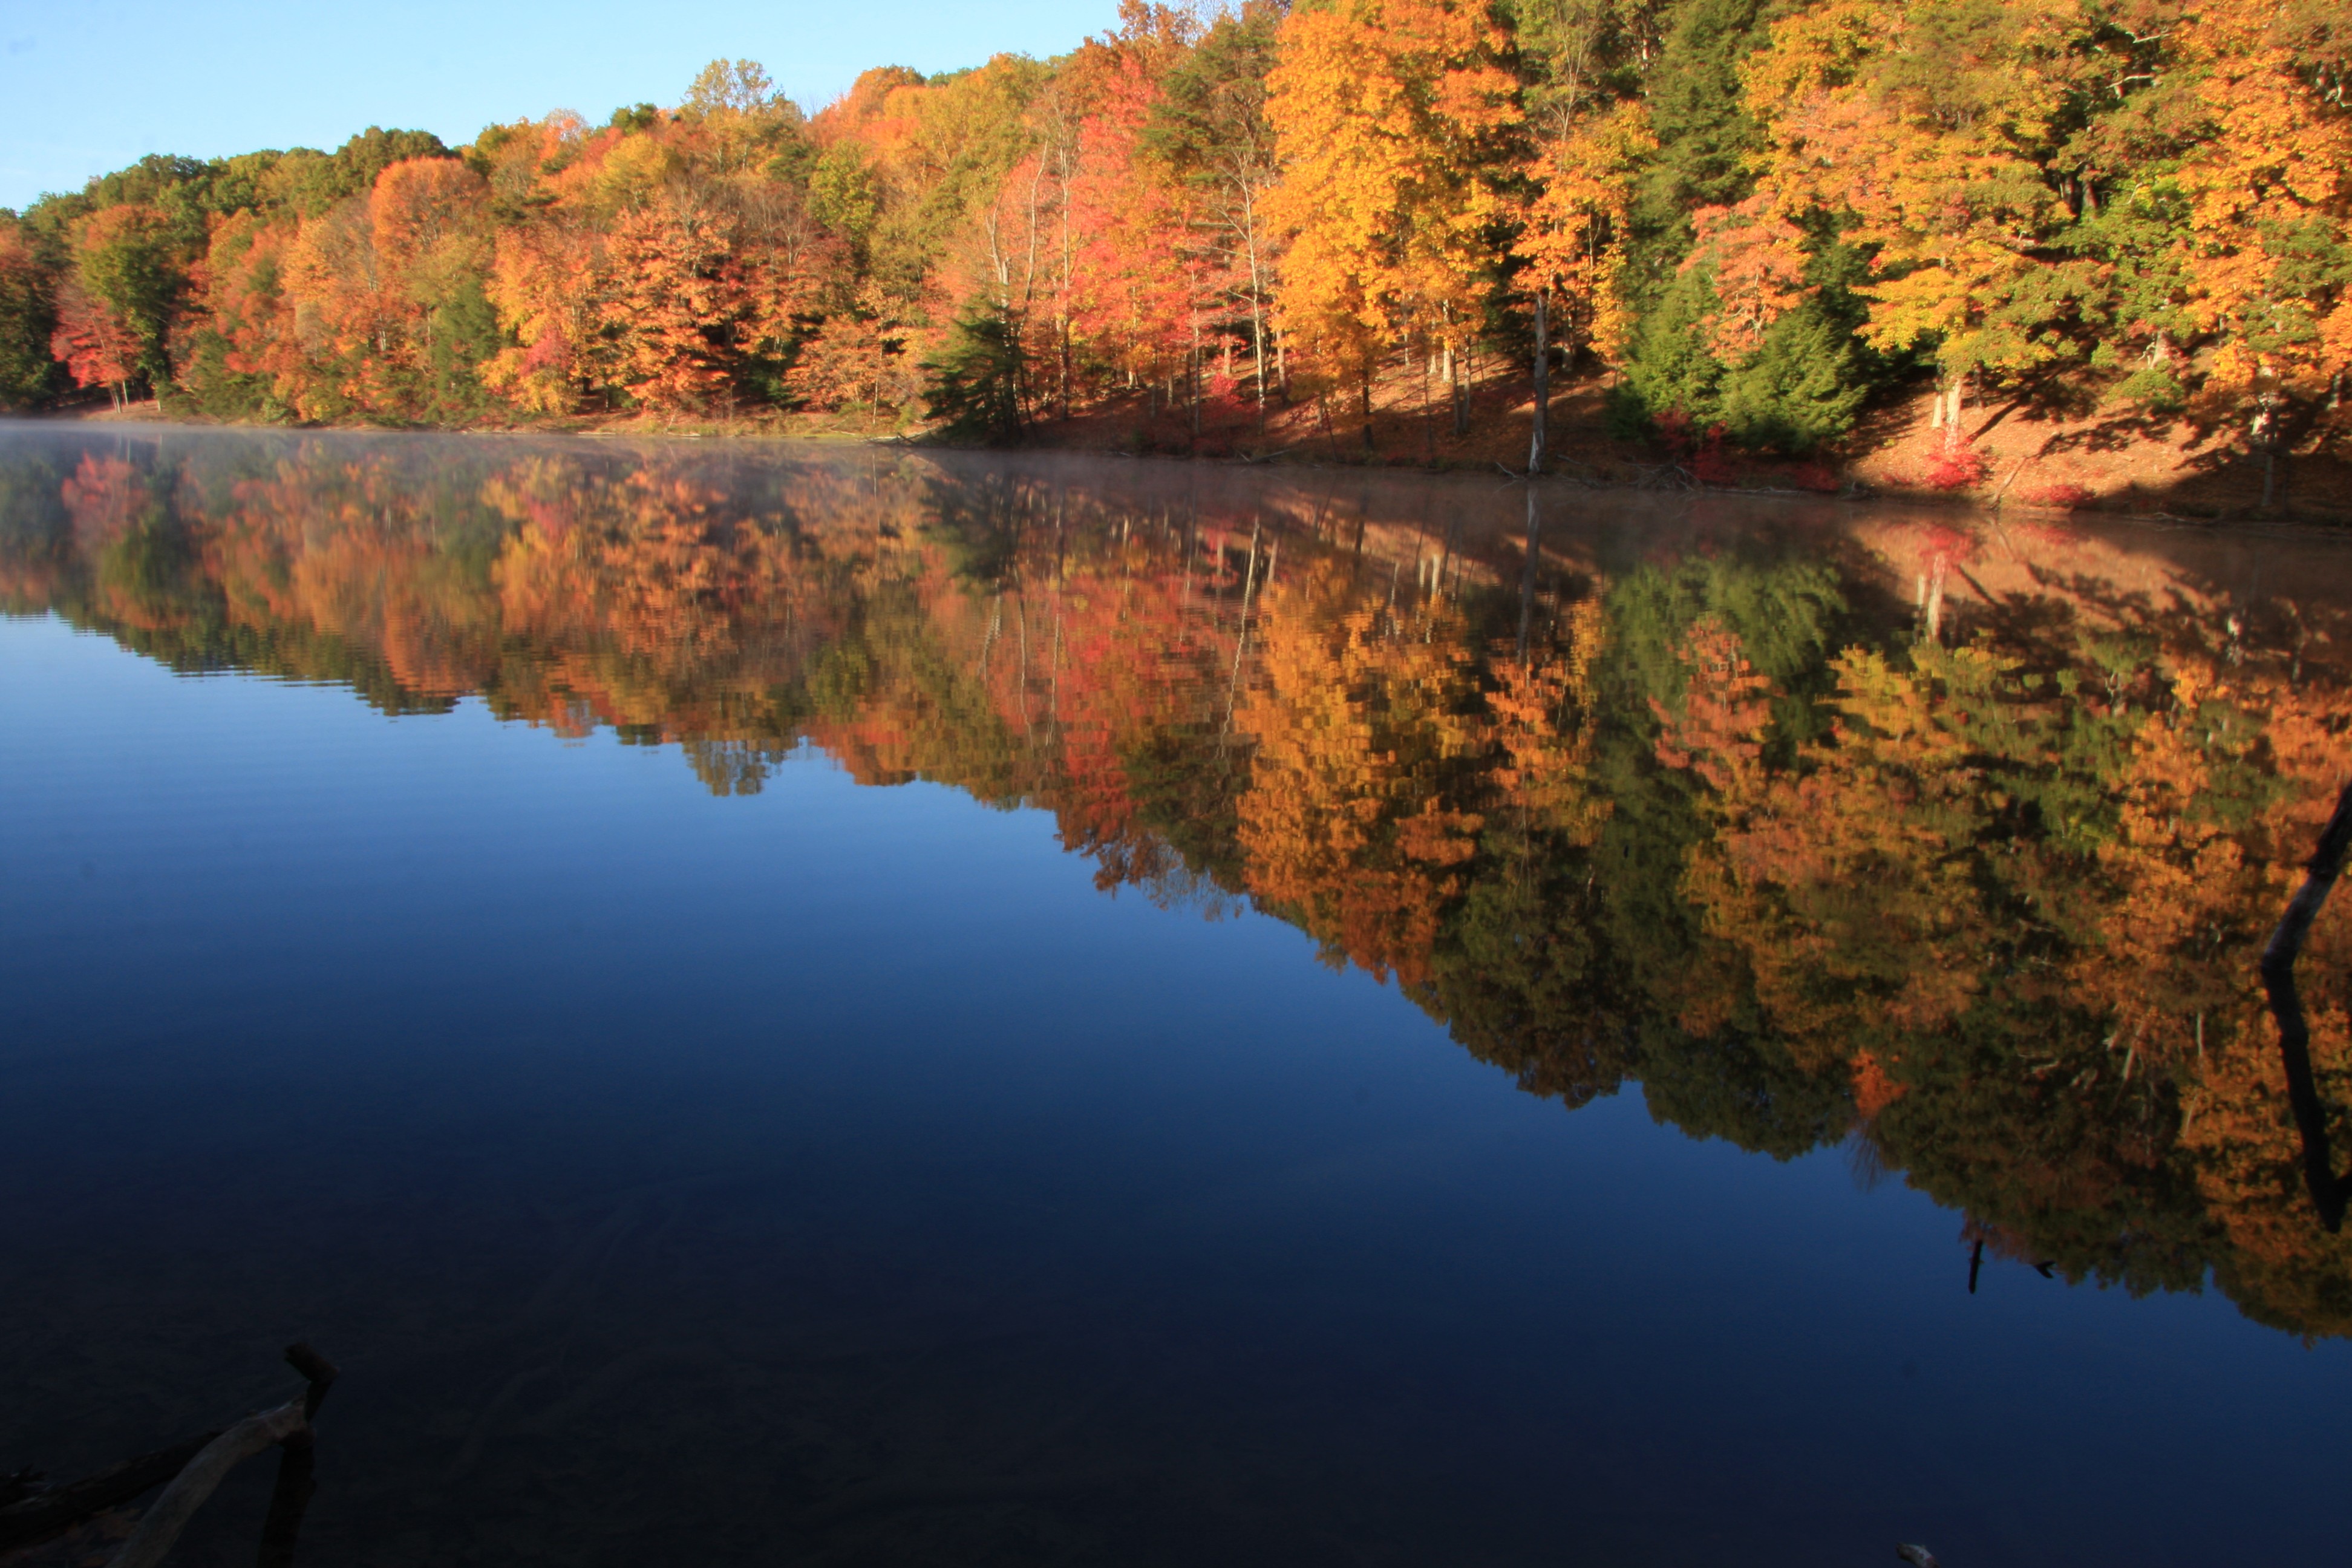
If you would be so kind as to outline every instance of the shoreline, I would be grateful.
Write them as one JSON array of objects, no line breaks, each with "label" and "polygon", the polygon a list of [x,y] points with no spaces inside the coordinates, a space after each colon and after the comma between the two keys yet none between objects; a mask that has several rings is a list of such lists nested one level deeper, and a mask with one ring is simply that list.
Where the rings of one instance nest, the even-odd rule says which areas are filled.
[{"label": "shoreline", "polygon": [[[1040,423],[1022,441],[998,446],[947,442],[931,428],[861,430],[810,415],[656,421],[638,416],[573,416],[530,422],[419,426],[360,421],[282,424],[171,413],[152,398],[120,408],[91,405],[8,412],[0,418],[31,424],[135,426],[190,429],[607,440],[740,441],[780,446],[865,447],[1003,456],[1047,454],[1313,472],[1472,475],[1524,483],[1531,477],[1488,454],[1463,452],[1420,461],[1406,453],[1352,450],[1343,442],[1316,442],[1333,449],[1312,453],[1298,440],[1255,453],[1223,429],[1194,441],[1194,450],[1171,450],[1168,443],[1085,439],[1116,425],[1115,416]],[[2321,531],[2352,530],[2352,503],[2329,506],[2232,504],[2222,496],[2189,497],[2133,485],[2116,494],[2084,493],[2054,502],[2015,486],[2036,456],[1993,467],[2005,481],[1962,487],[1910,484],[1890,470],[1916,443],[1886,439],[1861,452],[1798,463],[1759,458],[1737,466],[1733,481],[1704,479],[1693,470],[1706,466],[1608,437],[1587,422],[1559,421],[1544,484],[1601,493],[1685,494],[1880,502],[1947,508],[1997,518],[2005,512],[2130,522],[2157,527],[2249,531],[2267,527]],[[2352,500],[2352,474],[2324,452],[2293,458],[2296,472],[2316,468]],[[1800,469],[1816,482],[1796,485],[1768,482]]]}]

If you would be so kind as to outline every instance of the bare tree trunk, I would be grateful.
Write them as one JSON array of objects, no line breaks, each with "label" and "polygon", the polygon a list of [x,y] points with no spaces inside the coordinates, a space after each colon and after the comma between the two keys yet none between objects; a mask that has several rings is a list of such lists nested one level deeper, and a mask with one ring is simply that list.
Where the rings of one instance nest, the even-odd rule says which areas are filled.
[{"label": "bare tree trunk", "polygon": [[1255,205],[1244,184],[1244,236],[1249,265],[1254,377],[1255,384],[1258,429],[1262,436],[1266,426],[1266,347],[1264,320],[1264,288],[1255,226]]},{"label": "bare tree trunk", "polygon": [[1199,323],[1196,312],[1191,323],[1190,375],[1191,381],[1191,433],[1196,441],[1202,434],[1201,358]]},{"label": "bare tree trunk", "polygon": [[2268,512],[2274,504],[2277,494],[2279,422],[2273,400],[2266,396],[2260,401],[2252,426],[2252,434],[2262,456],[2263,467],[2262,510]]},{"label": "bare tree trunk", "polygon": [[1454,439],[1461,439],[1470,433],[1470,401],[1463,376],[1463,357],[1454,351],[1454,345],[1446,342],[1446,395],[1454,404]]},{"label": "bare tree trunk", "polygon": [[1549,363],[1547,292],[1539,289],[1535,296],[1534,333],[1535,339],[1532,367],[1533,396],[1532,431],[1528,469],[1530,476],[1543,473],[1547,458],[1547,418],[1549,394]]},{"label": "bare tree trunk", "polygon": [[1256,421],[1259,432],[1263,435],[1266,423],[1266,400],[1265,341],[1260,303],[1254,287],[1252,300],[1253,365],[1255,390]]},{"label": "bare tree trunk", "polygon": [[1422,355],[1421,399],[1424,436],[1424,464],[1433,462],[1434,427],[1431,397],[1432,386],[1432,363],[1429,356]]}]

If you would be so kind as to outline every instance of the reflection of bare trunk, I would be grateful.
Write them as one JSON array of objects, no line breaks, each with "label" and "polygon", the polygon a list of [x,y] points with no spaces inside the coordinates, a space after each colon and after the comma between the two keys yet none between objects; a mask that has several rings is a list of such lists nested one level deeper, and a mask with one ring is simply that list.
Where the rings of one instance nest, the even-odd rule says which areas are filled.
[{"label": "reflection of bare trunk", "polygon": [[1939,555],[1932,562],[1923,608],[1925,634],[1927,641],[1940,643],[1948,563]]},{"label": "reflection of bare trunk", "polygon": [[1026,636],[1025,589],[1016,598],[1016,623],[1019,639],[1019,666],[1018,687],[1025,736],[1031,732],[1032,722],[1029,710],[1028,693],[1028,647]]},{"label": "reflection of bare trunk", "polygon": [[1254,520],[1250,553],[1241,609],[1235,651],[1229,682],[1228,707],[1220,742],[1230,731],[1236,704],[1239,680],[1250,631],[1250,609],[1256,581],[1256,568],[1260,522]]},{"label": "reflection of bare trunk", "polygon": [[2324,1228],[2332,1233],[2340,1227],[2352,1190],[2352,1175],[2339,1177],[2334,1171],[2327,1125],[2327,1109],[2318,1094],[2309,1056],[2309,1037],[2293,973],[2302,945],[2352,851],[2352,784],[2347,784],[2306,867],[2306,875],[2262,954],[2260,971],[2276,1024],[2289,1097],[2302,1143],[2306,1184]]},{"label": "reflection of bare trunk", "polygon": [[1537,575],[1539,547],[1539,514],[1535,487],[1529,486],[1527,491],[1525,554],[1517,650],[1521,662],[1527,660]]}]

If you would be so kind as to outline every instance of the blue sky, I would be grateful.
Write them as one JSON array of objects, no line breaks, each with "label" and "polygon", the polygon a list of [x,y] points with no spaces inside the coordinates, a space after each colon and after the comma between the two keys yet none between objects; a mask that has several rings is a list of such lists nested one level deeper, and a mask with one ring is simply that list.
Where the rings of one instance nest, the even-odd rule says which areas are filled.
[{"label": "blue sky", "polygon": [[389,5],[201,0],[0,0],[0,206],[21,207],[43,191],[78,189],[87,178],[158,151],[205,157],[291,144],[331,148],[369,124],[430,130],[455,144],[488,124],[570,108],[597,121],[625,102],[676,103],[697,69],[715,57],[761,60],[784,91],[812,109],[837,95],[866,67],[897,63],[931,73],[981,63],[993,52],[1058,53],[1116,23],[1116,0],[999,0],[992,5],[797,0],[440,0]]}]

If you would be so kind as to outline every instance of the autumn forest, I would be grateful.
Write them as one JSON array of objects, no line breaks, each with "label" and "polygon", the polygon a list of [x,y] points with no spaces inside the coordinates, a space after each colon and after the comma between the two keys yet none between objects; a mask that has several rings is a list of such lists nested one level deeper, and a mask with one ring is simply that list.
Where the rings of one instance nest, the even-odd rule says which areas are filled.
[{"label": "autumn forest", "polygon": [[781,96],[751,61],[716,61],[675,103],[491,126],[460,147],[422,132],[367,130],[338,149],[147,160],[0,218],[0,405],[156,397],[163,412],[245,421],[471,426],[607,414],[732,418],[815,409],[993,443],[1097,409],[1130,409],[1185,431],[1263,429],[1271,411],[1310,423],[1337,454],[1385,406],[1460,430],[1480,384],[1592,385],[1615,428],[1687,451],[1804,455],[1849,438],[1877,399],[1931,395],[1939,476],[1958,487],[1983,475],[1967,421],[1997,400],[2199,421],[2262,469],[2337,438],[2352,343],[2352,122],[2344,23],[2321,0],[2221,0],[2191,10],[2137,0],[1257,0],[1190,11],[1128,0],[1116,30],[1047,61],[1007,55],[947,76],[876,68],[813,115]]}]

